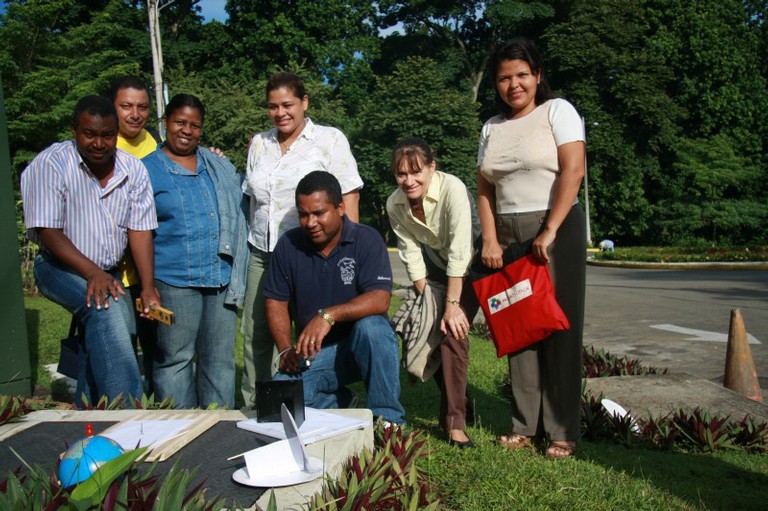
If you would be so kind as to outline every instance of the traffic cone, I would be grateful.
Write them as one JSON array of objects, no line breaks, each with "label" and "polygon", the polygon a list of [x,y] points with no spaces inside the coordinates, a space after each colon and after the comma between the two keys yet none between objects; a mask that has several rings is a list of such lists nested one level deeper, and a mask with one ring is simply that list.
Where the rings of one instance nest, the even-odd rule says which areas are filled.
[{"label": "traffic cone", "polygon": [[754,401],[763,402],[763,398],[747,338],[746,330],[743,318],[739,309],[731,309],[725,368],[724,386]]}]

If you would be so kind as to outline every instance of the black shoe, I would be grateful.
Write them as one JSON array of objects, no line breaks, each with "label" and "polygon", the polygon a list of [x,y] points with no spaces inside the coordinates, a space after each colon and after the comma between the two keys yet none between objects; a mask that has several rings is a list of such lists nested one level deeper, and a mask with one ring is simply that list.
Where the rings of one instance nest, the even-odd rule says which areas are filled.
[{"label": "black shoe", "polygon": [[469,440],[462,442],[456,441],[452,439],[448,438],[448,443],[449,445],[458,447],[460,449],[466,449],[475,448],[476,446],[470,438]]}]

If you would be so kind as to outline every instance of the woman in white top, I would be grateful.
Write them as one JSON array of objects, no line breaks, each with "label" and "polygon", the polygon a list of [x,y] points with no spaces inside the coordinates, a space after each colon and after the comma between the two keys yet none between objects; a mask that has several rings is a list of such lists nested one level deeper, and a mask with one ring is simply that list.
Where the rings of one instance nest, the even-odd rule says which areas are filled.
[{"label": "woman in white top", "polygon": [[508,357],[512,390],[512,433],[499,438],[499,443],[508,449],[526,447],[542,440],[549,440],[546,452],[547,457],[566,457],[574,454],[580,431],[581,360],[585,285],[585,217],[577,198],[584,174],[585,142],[582,122],[574,107],[565,100],[554,98],[544,78],[542,59],[530,40],[519,38],[504,43],[494,54],[489,73],[496,83],[496,100],[501,114],[486,122],[482,130],[478,159],[478,212],[482,228],[482,263],[489,268],[502,268],[502,251],[510,245],[533,240],[532,253],[539,260],[548,264],[557,299],[571,323],[571,329],[559,332]]},{"label": "woman in white top", "polygon": [[467,373],[469,357],[468,332],[478,306],[471,287],[463,283],[473,256],[473,219],[471,199],[464,183],[457,177],[437,171],[432,149],[423,139],[412,137],[400,141],[394,148],[391,167],[398,187],[388,198],[386,207],[391,226],[397,237],[399,253],[417,293],[423,293],[426,287],[440,287],[440,295],[445,294],[444,305],[439,307],[435,321],[440,321],[441,338],[439,348],[441,367],[435,375],[435,380],[441,391],[440,424],[445,431],[450,444],[463,448],[475,447],[464,431],[467,413]]},{"label": "woman in white top", "polygon": [[303,82],[300,77],[292,73],[280,72],[271,76],[266,85],[267,110],[274,126],[271,130],[256,134],[251,141],[249,147],[246,178],[243,184],[243,192],[250,196],[249,231],[248,240],[251,251],[242,323],[244,338],[244,368],[241,388],[246,408],[255,406],[255,381],[271,380],[274,343],[267,327],[262,288],[262,277],[266,272],[271,254],[279,237],[287,231],[299,225],[294,196],[297,183],[309,172],[323,170],[333,174],[341,184],[346,215],[355,222],[359,220],[358,209],[359,191],[363,185],[347,140],[343,133],[337,129],[315,124],[305,115],[309,102]]}]

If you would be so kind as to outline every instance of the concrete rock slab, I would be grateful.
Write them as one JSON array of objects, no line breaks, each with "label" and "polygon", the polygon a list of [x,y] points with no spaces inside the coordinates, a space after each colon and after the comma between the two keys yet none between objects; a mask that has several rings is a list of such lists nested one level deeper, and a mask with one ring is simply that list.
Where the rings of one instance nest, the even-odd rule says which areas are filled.
[{"label": "concrete rock slab", "polygon": [[697,378],[688,374],[670,375],[622,376],[586,379],[587,389],[596,397],[602,393],[604,397],[616,402],[625,408],[634,416],[647,416],[649,412],[655,416],[663,415],[681,408],[691,410],[698,406],[712,415],[717,414],[723,416],[730,415],[733,420],[740,420],[747,414],[757,420],[768,421],[768,406],[746,398],[735,392],[704,379]]}]

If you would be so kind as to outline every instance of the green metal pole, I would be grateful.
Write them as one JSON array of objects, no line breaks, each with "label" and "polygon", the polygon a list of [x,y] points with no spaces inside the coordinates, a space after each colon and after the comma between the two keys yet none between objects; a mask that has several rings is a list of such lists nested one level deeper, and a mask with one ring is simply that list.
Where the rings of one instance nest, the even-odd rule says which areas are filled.
[{"label": "green metal pole", "polygon": [[0,355],[0,394],[30,396],[32,389],[31,371],[19,253],[19,244],[17,236],[15,203],[13,191],[13,181],[2,85],[2,77],[0,77],[0,339],[2,339]]}]

